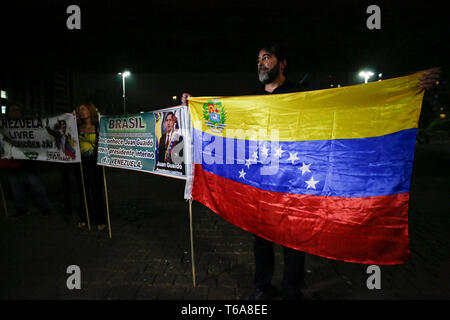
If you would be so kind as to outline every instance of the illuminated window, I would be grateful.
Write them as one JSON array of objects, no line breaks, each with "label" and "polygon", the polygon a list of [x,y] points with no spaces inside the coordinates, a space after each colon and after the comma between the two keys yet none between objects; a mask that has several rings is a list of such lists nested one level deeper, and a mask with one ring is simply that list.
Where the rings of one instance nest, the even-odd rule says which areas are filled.
[{"label": "illuminated window", "polygon": [[7,92],[2,90],[0,90],[0,98],[5,99],[7,99]]},{"label": "illuminated window", "polygon": [[1,114],[6,114],[6,106],[1,106]]}]

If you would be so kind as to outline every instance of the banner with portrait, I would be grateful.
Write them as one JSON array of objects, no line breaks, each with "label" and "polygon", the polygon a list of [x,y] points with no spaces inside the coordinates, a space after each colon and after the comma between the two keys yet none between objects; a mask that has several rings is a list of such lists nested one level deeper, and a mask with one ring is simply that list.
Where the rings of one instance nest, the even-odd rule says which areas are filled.
[{"label": "banner with portrait", "polygon": [[27,160],[33,160],[53,162],[72,163],[81,161],[78,138],[76,118],[73,114],[67,113],[56,116],[45,118],[0,118],[0,158],[4,159]]},{"label": "banner with portrait", "polygon": [[98,153],[97,164],[105,166],[140,171],[158,174],[181,179],[186,179],[185,160],[183,151],[185,131],[186,107],[180,106],[149,112],[119,116],[100,116],[100,132],[98,144]]}]

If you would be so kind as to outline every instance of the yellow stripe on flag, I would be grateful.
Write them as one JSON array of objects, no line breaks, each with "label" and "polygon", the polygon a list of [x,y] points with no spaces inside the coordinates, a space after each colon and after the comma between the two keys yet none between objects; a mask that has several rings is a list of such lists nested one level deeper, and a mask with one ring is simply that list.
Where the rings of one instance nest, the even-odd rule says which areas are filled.
[{"label": "yellow stripe on flag", "polygon": [[[285,94],[221,97],[190,97],[189,103],[193,124],[196,129],[212,134],[228,138],[265,140],[294,141],[366,138],[385,135],[407,129],[416,128],[420,114],[423,92],[419,86],[419,80],[423,74],[414,74],[408,76],[338,88]],[[225,121],[222,125],[223,129],[208,126],[206,118],[211,111],[203,106],[209,102],[214,104],[221,103],[217,115],[225,115]]]}]

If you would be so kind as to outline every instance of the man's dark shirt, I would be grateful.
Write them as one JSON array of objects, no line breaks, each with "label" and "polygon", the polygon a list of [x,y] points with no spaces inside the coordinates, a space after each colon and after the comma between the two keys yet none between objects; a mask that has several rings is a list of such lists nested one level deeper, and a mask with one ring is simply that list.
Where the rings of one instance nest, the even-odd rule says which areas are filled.
[{"label": "man's dark shirt", "polygon": [[264,86],[264,84],[261,88],[252,94],[258,95],[271,94],[275,94],[290,93],[304,91],[308,89],[301,87],[295,85],[287,80],[283,83],[283,84],[275,89],[272,93],[265,91]]}]

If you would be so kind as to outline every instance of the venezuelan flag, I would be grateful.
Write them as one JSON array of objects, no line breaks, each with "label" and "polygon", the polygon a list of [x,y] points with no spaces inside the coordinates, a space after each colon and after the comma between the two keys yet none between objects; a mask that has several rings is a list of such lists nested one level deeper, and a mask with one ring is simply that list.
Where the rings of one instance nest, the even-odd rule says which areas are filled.
[{"label": "venezuelan flag", "polygon": [[418,122],[423,96],[419,83],[421,73],[408,76],[340,88],[294,93],[258,96],[214,97],[190,98],[189,105],[193,127],[194,177],[191,196],[234,225],[276,243],[319,256],[351,262],[371,264],[402,264],[409,258],[408,213],[409,192]]}]

